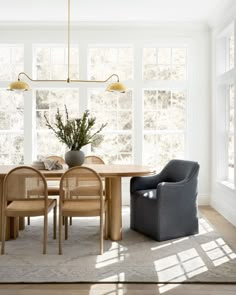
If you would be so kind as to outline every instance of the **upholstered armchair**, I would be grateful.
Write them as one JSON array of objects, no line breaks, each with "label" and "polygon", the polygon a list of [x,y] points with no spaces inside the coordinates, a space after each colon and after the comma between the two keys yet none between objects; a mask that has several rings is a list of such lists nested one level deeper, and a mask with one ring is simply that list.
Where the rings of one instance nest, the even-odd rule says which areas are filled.
[{"label": "upholstered armchair", "polygon": [[198,181],[199,165],[197,162],[181,160],[171,160],[160,173],[152,176],[135,177],[131,178],[130,186],[131,198],[131,216],[130,225],[131,229],[138,231],[158,241],[162,241],[190,235],[198,233],[197,195],[198,193],[197,189]]}]

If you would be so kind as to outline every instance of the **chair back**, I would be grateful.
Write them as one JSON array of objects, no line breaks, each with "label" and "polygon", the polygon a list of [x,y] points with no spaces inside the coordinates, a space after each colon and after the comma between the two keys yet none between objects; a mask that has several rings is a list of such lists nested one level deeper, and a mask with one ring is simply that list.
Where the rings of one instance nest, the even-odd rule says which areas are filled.
[{"label": "chair back", "polygon": [[172,160],[165,166],[161,172],[161,181],[168,182],[178,182],[183,180],[187,180],[193,177],[197,177],[199,172],[199,165],[197,162],[184,160],[179,160],[176,159]]},{"label": "chair back", "polygon": [[6,201],[20,200],[31,199],[43,199],[41,198],[47,199],[47,185],[45,177],[41,173],[41,172],[34,168],[27,166],[20,166],[13,169],[5,176],[3,186],[3,194]]},{"label": "chair back", "polygon": [[92,155],[90,156],[86,156],[84,162],[86,164],[105,164],[105,163],[101,158],[97,156]]},{"label": "chair back", "polygon": [[60,194],[62,201],[65,200],[92,199],[96,199],[98,198],[102,200],[103,190],[101,177],[97,173],[97,172],[90,168],[82,166],[76,166],[66,171],[63,175],[60,181]]}]

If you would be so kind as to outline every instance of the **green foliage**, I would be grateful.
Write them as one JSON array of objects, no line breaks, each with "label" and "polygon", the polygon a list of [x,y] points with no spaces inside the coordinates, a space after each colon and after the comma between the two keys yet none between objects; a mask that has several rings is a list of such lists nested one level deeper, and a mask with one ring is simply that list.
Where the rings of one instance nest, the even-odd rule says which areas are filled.
[{"label": "green foliage", "polygon": [[66,117],[65,124],[63,117],[58,108],[55,118],[55,124],[53,125],[50,124],[48,118],[44,115],[46,122],[46,126],[53,131],[57,138],[63,143],[71,150],[80,150],[84,146],[99,140],[101,140],[101,135],[98,135],[107,124],[103,124],[97,131],[93,132],[92,131],[96,121],[96,117],[90,117],[89,111],[87,110],[84,112],[81,118],[69,119],[68,109],[65,105],[65,111]]}]

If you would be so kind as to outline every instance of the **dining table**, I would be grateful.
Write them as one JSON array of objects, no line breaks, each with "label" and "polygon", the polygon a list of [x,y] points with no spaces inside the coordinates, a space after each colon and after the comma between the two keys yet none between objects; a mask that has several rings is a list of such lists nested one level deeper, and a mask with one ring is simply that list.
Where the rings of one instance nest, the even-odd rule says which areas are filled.
[{"label": "dining table", "polygon": [[[156,173],[155,169],[149,166],[129,164],[84,164],[84,166],[91,168],[97,172],[100,176],[105,179],[106,192],[106,196],[108,199],[108,234],[110,239],[114,241],[122,240],[122,178],[126,177],[141,176],[150,175]],[[16,167],[15,165],[10,165],[6,166],[2,165],[4,166],[0,166],[0,215],[2,211],[3,180],[6,175],[10,170]],[[13,238],[17,236],[15,223],[11,218],[7,218],[6,235],[6,240]],[[51,179],[60,178],[67,169],[63,169],[59,170],[39,170],[47,179]],[[22,220],[20,226],[19,224],[20,229],[24,229],[24,223]],[[2,218],[0,218],[0,239],[1,237],[1,228]]]}]

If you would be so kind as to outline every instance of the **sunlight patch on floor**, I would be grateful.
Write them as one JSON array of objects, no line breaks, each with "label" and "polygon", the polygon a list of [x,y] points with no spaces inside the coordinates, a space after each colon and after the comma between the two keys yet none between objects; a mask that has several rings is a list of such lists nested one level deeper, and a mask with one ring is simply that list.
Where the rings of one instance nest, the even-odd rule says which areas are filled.
[{"label": "sunlight patch on floor", "polygon": [[215,240],[201,245],[202,249],[206,252],[207,256],[209,257],[214,265],[214,266],[218,266],[220,265],[236,258],[236,255],[232,250],[225,242],[222,238],[219,238]]},{"label": "sunlight patch on floor", "polygon": [[[195,248],[189,249],[170,256],[160,259],[156,260],[154,263],[158,278],[159,281],[167,281],[172,283],[175,282],[185,281],[189,278],[193,277],[195,275],[200,274],[208,270],[204,262],[199,255]],[[166,284],[162,284],[164,285],[160,285],[160,289],[159,290],[161,294],[168,291],[174,288],[179,285],[177,284],[170,285]]]},{"label": "sunlight patch on floor", "polygon": [[125,257],[126,257],[130,254],[127,253],[128,248],[121,246],[119,243],[113,242],[111,248],[102,255],[97,256],[96,263],[96,268],[101,268],[112,264],[117,263],[121,261],[124,261]]}]

